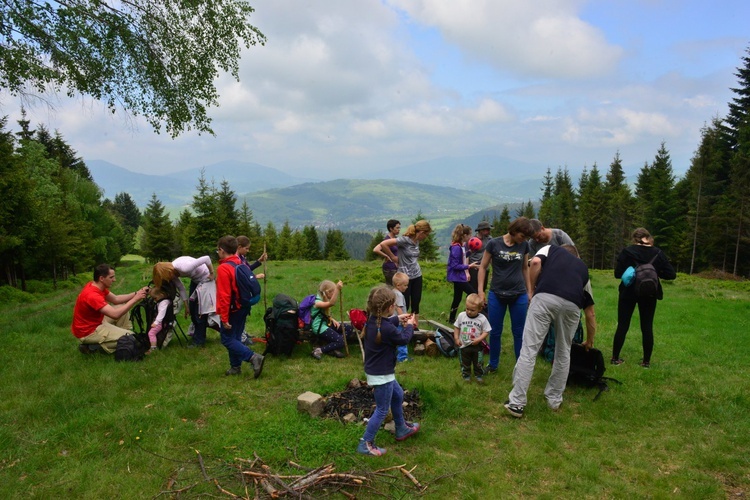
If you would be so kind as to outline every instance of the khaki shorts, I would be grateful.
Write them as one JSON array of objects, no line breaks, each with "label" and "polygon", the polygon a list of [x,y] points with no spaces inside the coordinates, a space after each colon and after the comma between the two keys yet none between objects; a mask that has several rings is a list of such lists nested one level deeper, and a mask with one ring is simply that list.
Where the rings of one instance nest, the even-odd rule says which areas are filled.
[{"label": "khaki shorts", "polygon": [[127,334],[132,334],[132,324],[129,319],[129,314],[125,314],[118,320],[113,320],[105,315],[102,324],[97,327],[96,330],[87,336],[79,339],[81,344],[99,344],[104,351],[111,354],[115,352],[117,342],[119,338]]}]

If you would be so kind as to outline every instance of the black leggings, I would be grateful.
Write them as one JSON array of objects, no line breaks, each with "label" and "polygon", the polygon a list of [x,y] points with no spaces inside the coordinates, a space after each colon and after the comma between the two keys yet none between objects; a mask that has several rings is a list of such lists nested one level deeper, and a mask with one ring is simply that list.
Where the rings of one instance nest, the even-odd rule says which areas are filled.
[{"label": "black leggings", "polygon": [[657,301],[657,298],[637,298],[633,294],[620,292],[618,302],[618,323],[616,332],[614,337],[612,359],[618,359],[630,326],[631,319],[636,306],[638,306],[642,336],[643,352],[643,362],[649,363],[651,356],[654,342],[653,335],[653,323]]},{"label": "black leggings", "polygon": [[454,288],[453,299],[450,310],[449,319],[449,325],[452,326],[457,316],[457,311],[464,293],[468,296],[469,294],[476,293],[476,290],[470,282],[453,282]]},{"label": "black leggings", "polygon": [[411,313],[419,314],[419,309],[422,293],[422,276],[420,276],[409,280],[409,283],[404,293],[405,302],[407,310],[411,307]]}]

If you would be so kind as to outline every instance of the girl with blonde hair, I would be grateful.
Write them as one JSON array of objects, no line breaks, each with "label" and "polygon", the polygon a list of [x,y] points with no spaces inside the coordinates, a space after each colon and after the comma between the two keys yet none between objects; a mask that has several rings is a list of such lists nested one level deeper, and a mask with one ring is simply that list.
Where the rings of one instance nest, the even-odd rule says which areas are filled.
[{"label": "girl with blonde hair", "polygon": [[311,332],[327,343],[322,347],[315,348],[310,355],[316,359],[320,360],[323,354],[329,354],[338,358],[342,358],[346,356],[339,350],[345,346],[344,336],[337,331],[341,326],[339,322],[330,316],[330,308],[336,303],[343,285],[342,280],[335,283],[329,280],[325,280],[320,283],[315,299],[315,302],[311,311]]}]

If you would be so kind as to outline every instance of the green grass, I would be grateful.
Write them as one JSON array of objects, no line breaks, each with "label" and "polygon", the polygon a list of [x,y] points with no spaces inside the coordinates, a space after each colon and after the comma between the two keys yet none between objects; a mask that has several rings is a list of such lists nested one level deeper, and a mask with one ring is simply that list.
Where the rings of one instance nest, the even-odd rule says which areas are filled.
[{"label": "green grass", "polygon": [[[229,490],[244,495],[244,488],[231,466],[236,458],[260,457],[275,470],[285,471],[288,459],[313,468],[333,461],[338,471],[364,471],[405,463],[435,498],[572,497],[656,497],[723,498],[750,494],[750,429],[748,385],[750,310],[749,283],[726,283],[680,275],[674,283],[665,283],[665,300],[658,304],[655,326],[655,348],[650,371],[637,366],[641,355],[640,331],[631,328],[622,355],[627,362],[605,373],[622,381],[593,403],[594,390],[568,387],[560,413],[548,411],[542,394],[550,365],[539,359],[530,390],[526,416],[520,420],[505,417],[501,407],[509,392],[513,365],[512,340],[506,323],[500,369],[483,387],[461,383],[456,359],[415,357],[412,363],[398,365],[397,378],[406,389],[419,389],[423,403],[422,433],[400,444],[381,430],[377,442],[389,450],[380,460],[353,453],[363,427],[313,418],[296,411],[296,396],[308,390],[324,394],[343,390],[348,379],[364,377],[358,346],[351,346],[350,358],[312,360],[309,345],[300,346],[291,359],[269,357],[261,378],[254,380],[249,366],[241,377],[224,378],[228,357],[215,332],[210,332],[206,350],[187,350],[175,344],[139,363],[115,363],[111,356],[82,356],[68,329],[80,279],[55,290],[23,295],[0,287],[0,324],[2,385],[0,389],[0,498],[153,498],[174,481],[173,489],[191,487],[182,497],[218,495],[215,485],[204,481],[195,450],[204,458],[207,474]],[[268,264],[267,302],[278,292],[301,298],[312,292],[323,278],[344,280],[344,308],[362,307],[369,288],[383,279],[378,263],[274,262]],[[616,321],[617,284],[610,272],[593,274],[599,332],[595,343],[609,358]],[[427,265],[422,317],[445,321],[453,290],[444,282],[444,265]],[[129,291],[143,285],[145,265],[131,261],[118,269],[118,291]],[[380,492],[392,497],[415,497],[415,489],[400,477]],[[247,329],[258,336],[263,332],[261,307],[256,306]]]}]

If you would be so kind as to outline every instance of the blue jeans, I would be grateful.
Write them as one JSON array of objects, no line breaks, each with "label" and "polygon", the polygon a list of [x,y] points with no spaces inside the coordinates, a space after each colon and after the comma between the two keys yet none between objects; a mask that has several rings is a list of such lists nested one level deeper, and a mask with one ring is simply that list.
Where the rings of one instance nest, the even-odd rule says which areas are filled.
[{"label": "blue jeans", "polygon": [[363,438],[365,442],[374,442],[375,437],[381,425],[385,419],[390,409],[397,429],[402,429],[405,424],[402,405],[404,395],[403,390],[398,381],[394,380],[385,384],[374,386],[374,396],[376,404],[376,408],[369,420]]},{"label": "blue jeans", "polygon": [[528,295],[524,293],[518,296],[515,300],[506,298],[498,297],[495,292],[490,291],[488,297],[488,319],[491,326],[491,330],[489,335],[490,353],[489,367],[494,368],[498,367],[501,349],[501,338],[506,310],[510,311],[511,327],[514,340],[514,348],[516,359],[520,356],[523,337],[523,332],[528,306]]},{"label": "blue jeans", "polygon": [[220,333],[221,343],[227,348],[231,367],[240,367],[243,361],[249,361],[255,353],[240,341],[244,330],[247,316],[250,312],[249,309],[243,308],[237,311],[230,312],[229,317],[230,329],[226,330],[222,324],[220,328]]}]

